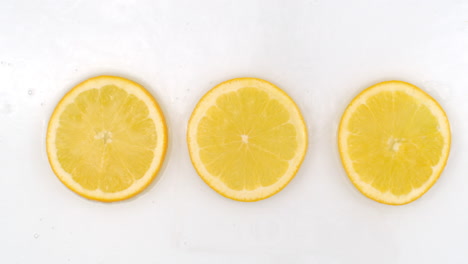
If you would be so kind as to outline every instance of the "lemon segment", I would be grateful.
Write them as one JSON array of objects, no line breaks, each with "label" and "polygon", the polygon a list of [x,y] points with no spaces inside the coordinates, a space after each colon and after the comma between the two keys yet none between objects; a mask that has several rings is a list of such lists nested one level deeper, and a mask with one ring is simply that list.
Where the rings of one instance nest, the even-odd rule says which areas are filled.
[{"label": "lemon segment", "polygon": [[140,192],[153,180],[163,161],[167,145],[167,131],[163,115],[158,105],[152,96],[141,86],[127,79],[111,76],[99,76],[88,80],[76,86],[68,93],[64,97],[57,106],[50,120],[47,135],[47,152],[51,166],[58,178],[69,188],[79,194],[90,199],[105,201],[116,201],[128,198]]},{"label": "lemon segment", "polygon": [[203,97],[196,107],[189,122],[187,137],[192,163],[203,180],[217,192],[231,199],[242,201],[254,201],[266,198],[280,191],[295,175],[305,155],[307,140],[306,128],[301,114],[294,102],[281,90],[272,84],[263,80],[252,78],[238,78],[222,83],[214,88]]},{"label": "lemon segment", "polygon": [[442,171],[448,158],[451,138],[449,122],[445,113],[438,103],[431,97],[416,86],[400,81],[390,81],[377,84],[365,90],[353,100],[344,113],[340,125],[338,139],[339,150],[344,167],[353,184],[365,195],[379,202],[396,205],[409,203],[420,197],[435,183]]}]

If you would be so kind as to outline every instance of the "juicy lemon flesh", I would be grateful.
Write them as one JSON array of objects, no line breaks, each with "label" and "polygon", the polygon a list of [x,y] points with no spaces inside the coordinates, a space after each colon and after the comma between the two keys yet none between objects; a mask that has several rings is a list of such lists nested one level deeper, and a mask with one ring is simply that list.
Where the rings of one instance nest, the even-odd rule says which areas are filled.
[{"label": "juicy lemon flesh", "polygon": [[[381,193],[388,193],[397,198],[393,201],[384,199],[379,201],[392,204],[402,204],[412,201],[402,197],[411,193],[411,200],[415,199],[424,193],[434,182],[443,168],[447,158],[450,139],[448,124],[442,109],[427,95],[422,96],[430,103],[421,103],[421,96],[416,97],[411,93],[424,93],[414,86],[411,92],[397,91],[382,91],[367,97],[364,102],[355,108],[347,123],[345,144],[347,145],[346,160],[351,163],[353,175],[358,175],[359,181],[369,185]],[[395,85],[409,86],[409,84],[397,81]],[[385,86],[392,85],[392,82],[382,84]],[[370,196],[379,199],[374,194]],[[438,112],[436,117],[434,111]],[[418,193],[413,193],[416,189]]]},{"label": "juicy lemon flesh", "polygon": [[[433,173],[432,169],[439,161],[444,142],[438,128],[438,122],[426,106],[418,104],[414,98],[402,92],[384,92],[383,94],[369,98],[366,103],[357,108],[356,113],[350,121],[349,128],[351,132],[348,141],[350,145],[361,146],[351,149],[350,154],[355,169],[363,181],[369,183],[375,188],[383,192],[389,191],[395,195],[407,194],[413,189],[421,187],[423,183],[427,181]],[[379,120],[376,120],[377,115]]]},{"label": "juicy lemon flesh", "polygon": [[149,112],[147,106],[137,97],[114,85],[107,85],[100,88],[92,89],[80,93],[72,103],[68,104],[62,113],[59,120],[59,126],[56,133],[56,148],[58,160],[64,170],[72,176],[73,180],[87,190],[100,190],[107,193],[118,192],[126,189],[147,172],[153,159],[157,141],[154,121],[149,118]]},{"label": "juicy lemon flesh", "polygon": [[290,160],[295,156],[298,149],[298,143],[295,126],[289,122],[290,114],[283,105],[276,100],[271,98],[267,93],[253,87],[247,87],[220,95],[217,99],[215,104],[208,109],[205,116],[201,119],[198,125],[197,142],[199,146],[199,155],[207,171],[227,185],[229,189],[239,191],[244,190],[251,191],[263,187],[270,186],[277,182],[288,169]]}]

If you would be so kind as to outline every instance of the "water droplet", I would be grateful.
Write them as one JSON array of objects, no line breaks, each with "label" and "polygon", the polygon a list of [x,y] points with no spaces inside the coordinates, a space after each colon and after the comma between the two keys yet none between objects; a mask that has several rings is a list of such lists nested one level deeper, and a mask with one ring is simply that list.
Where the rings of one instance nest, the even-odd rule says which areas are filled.
[{"label": "water droplet", "polygon": [[35,233],[34,236],[35,239],[38,239],[40,235],[37,233]]},{"label": "water droplet", "polygon": [[28,94],[31,95],[33,94],[33,90],[29,89],[31,90],[28,90]]}]

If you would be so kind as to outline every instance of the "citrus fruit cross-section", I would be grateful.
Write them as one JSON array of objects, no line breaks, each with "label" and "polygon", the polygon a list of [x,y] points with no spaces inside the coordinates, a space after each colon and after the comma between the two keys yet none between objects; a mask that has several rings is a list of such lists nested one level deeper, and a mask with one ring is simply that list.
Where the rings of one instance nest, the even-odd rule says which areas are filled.
[{"label": "citrus fruit cross-section", "polygon": [[167,130],[163,115],[155,99],[140,85],[132,81],[120,77],[108,76],[99,76],[87,80],[79,84],[66,94],[56,107],[49,122],[46,139],[46,145],[49,161],[53,170],[59,179],[71,190],[89,199],[110,202],[126,199],[135,195],[143,190],[155,177],[163,162],[167,146]]},{"label": "citrus fruit cross-section", "polygon": [[344,167],[353,184],[366,196],[376,201],[387,204],[396,205],[406,204],[415,200],[424,194],[437,180],[445,167],[449,154],[451,139],[450,124],[444,111],[434,99],[418,87],[402,81],[388,81],[374,85],[360,93],[349,105],[343,114],[339,128],[338,135],[339,150]]},{"label": "citrus fruit cross-section", "polygon": [[274,85],[264,80],[253,78],[238,78],[221,83],[208,92],[199,102],[193,112],[188,125],[187,140],[192,163],[200,176],[208,185],[223,196],[240,201],[255,201],[264,199],[277,193],[289,183],[298,170],[306,154],[307,142],[307,132],[303,118],[297,106],[286,93]]}]

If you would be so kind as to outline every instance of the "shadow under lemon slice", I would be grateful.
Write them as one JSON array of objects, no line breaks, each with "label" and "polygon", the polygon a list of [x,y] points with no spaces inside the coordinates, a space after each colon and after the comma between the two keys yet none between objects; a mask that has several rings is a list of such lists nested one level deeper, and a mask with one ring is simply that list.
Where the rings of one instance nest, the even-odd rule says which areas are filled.
[{"label": "shadow under lemon slice", "polygon": [[371,199],[385,204],[400,205],[414,201],[428,191],[439,177],[445,166],[450,152],[451,135],[449,121],[443,109],[432,97],[414,85],[400,81],[387,81],[372,86],[363,91],[352,101],[343,114],[338,133],[338,144],[342,162],[349,177],[358,190]]},{"label": "shadow under lemon slice", "polygon": [[133,196],[142,191],[155,177],[163,162],[167,146],[167,129],[163,115],[155,99],[140,85],[124,78],[111,76],[99,76],[87,80],[77,85],[65,95],[56,107],[49,122],[46,139],[46,145],[49,161],[53,170],[59,179],[71,190],[87,198],[107,202],[122,200]]},{"label": "shadow under lemon slice", "polygon": [[277,193],[289,183],[298,170],[306,154],[307,142],[307,132],[303,118],[297,106],[286,93],[274,85],[264,80],[253,78],[237,78],[219,84],[202,97],[193,112],[188,125],[187,138],[189,151],[193,165],[200,176],[208,185],[223,196],[240,201],[255,201],[267,198]]}]

